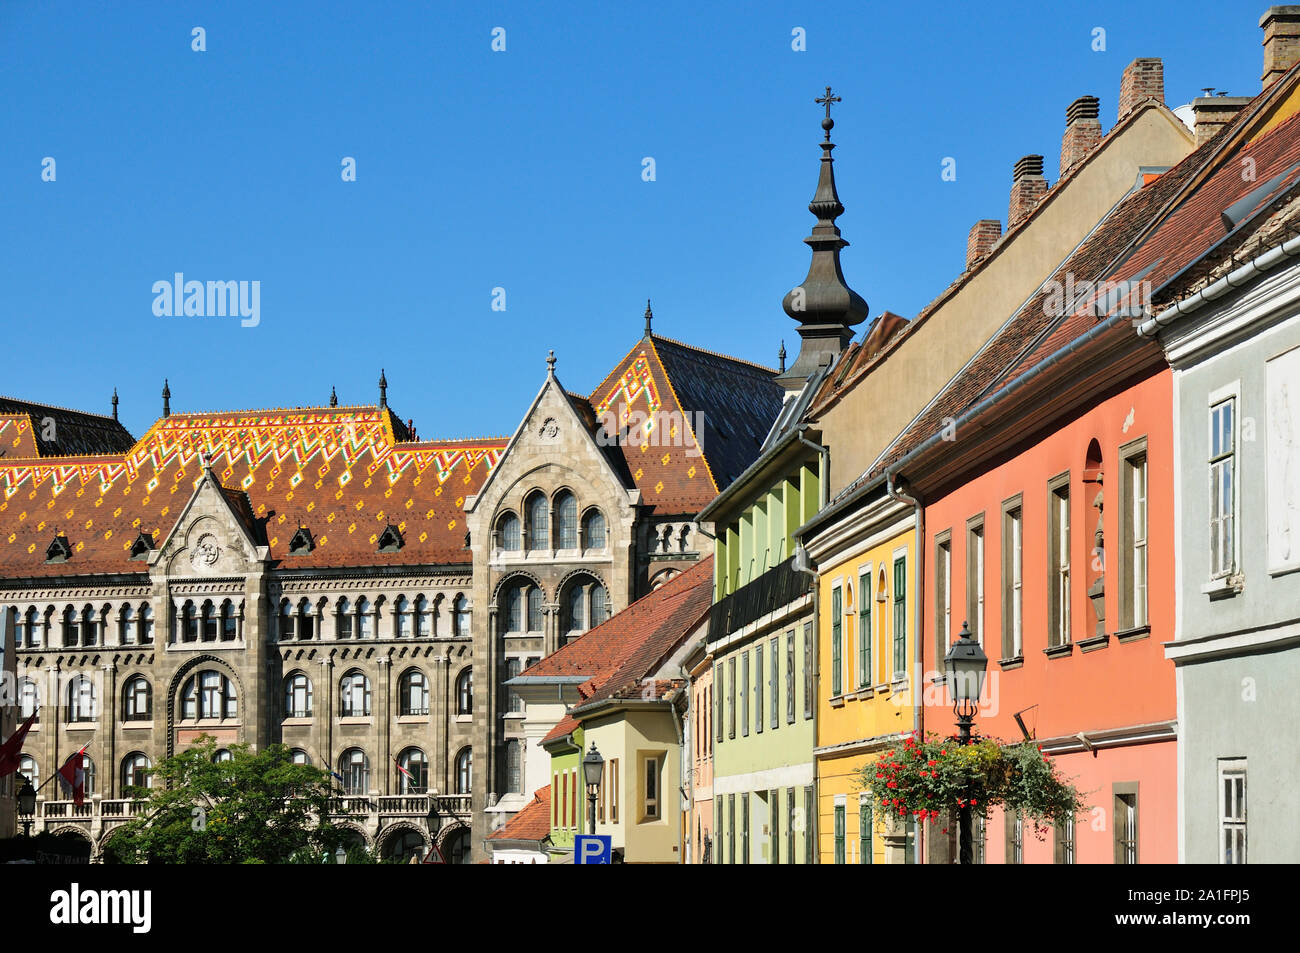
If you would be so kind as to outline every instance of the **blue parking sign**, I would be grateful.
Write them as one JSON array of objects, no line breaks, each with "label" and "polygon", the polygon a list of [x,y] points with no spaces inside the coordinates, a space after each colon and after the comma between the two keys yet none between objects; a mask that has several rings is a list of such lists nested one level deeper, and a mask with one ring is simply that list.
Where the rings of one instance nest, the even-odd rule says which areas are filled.
[{"label": "blue parking sign", "polygon": [[577,835],[575,839],[574,858],[574,864],[610,864],[612,852],[612,835]]}]

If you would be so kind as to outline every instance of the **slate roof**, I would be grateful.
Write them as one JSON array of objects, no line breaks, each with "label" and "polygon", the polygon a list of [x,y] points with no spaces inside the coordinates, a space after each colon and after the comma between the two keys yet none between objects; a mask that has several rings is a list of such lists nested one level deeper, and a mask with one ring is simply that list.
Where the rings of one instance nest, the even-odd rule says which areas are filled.
[{"label": "slate roof", "polygon": [[540,841],[549,835],[551,827],[551,786],[548,785],[534,792],[533,799],[502,826],[488,835],[487,840]]},{"label": "slate roof", "polygon": [[596,421],[617,419],[620,433],[626,433],[628,423],[640,423],[637,431],[619,440],[618,447],[634,486],[641,490],[643,503],[656,513],[695,514],[757,458],[764,438],[781,409],[783,389],[774,382],[774,370],[693,347],[652,333],[639,340],[586,400]]},{"label": "slate roof", "polygon": [[[18,458],[61,456],[76,454],[125,453],[135,442],[130,433],[113,417],[93,414],[4,396],[0,394],[0,461]],[[51,432],[52,440],[41,439],[45,432]],[[46,421],[53,423],[47,429]]]},{"label": "slate roof", "polygon": [[[1283,180],[1253,204],[1261,209],[1300,182],[1300,112],[1249,142],[1239,141],[1266,102],[1275,102],[1300,74],[1295,70],[1261,95],[1221,132],[1166,173],[1128,196],[1052,277],[1064,286],[1068,273],[1074,281],[1121,282],[1140,277],[1158,291],[1155,310],[1194,289],[1203,271],[1231,258],[1233,250],[1249,236],[1249,226],[1229,240],[1223,210],[1282,174]],[[1000,331],[905,430],[865,476],[879,475],[942,430],[945,418],[957,418],[1003,386],[1039,364],[1099,324],[1093,298],[1081,299],[1078,307],[1059,316],[1049,305],[1050,288],[1043,290]],[[1131,324],[1124,323],[1115,333],[1129,336],[1132,350],[1145,348],[1160,356],[1156,342],[1138,337]],[[1241,171],[1246,158],[1254,160],[1255,177],[1246,181]],[[1199,259],[1204,261],[1193,270],[1186,267]]]},{"label": "slate roof", "polygon": [[[241,517],[264,533],[273,560],[292,568],[470,563],[471,556],[464,544],[463,498],[477,491],[504,449],[504,439],[400,442],[396,435],[407,431],[386,408],[363,406],[178,414],[161,419],[123,452],[50,458],[0,459],[0,576],[15,577],[116,573],[144,575],[146,564],[129,560],[129,547],[141,531],[152,534],[158,546],[170,532],[202,474],[199,453],[209,453],[214,472]],[[74,553],[66,563],[45,564],[45,551],[57,529],[68,537]],[[390,522],[399,527],[405,543],[397,553],[378,553],[378,537]],[[308,554],[287,556],[288,545],[300,523],[311,531],[315,545]]]}]

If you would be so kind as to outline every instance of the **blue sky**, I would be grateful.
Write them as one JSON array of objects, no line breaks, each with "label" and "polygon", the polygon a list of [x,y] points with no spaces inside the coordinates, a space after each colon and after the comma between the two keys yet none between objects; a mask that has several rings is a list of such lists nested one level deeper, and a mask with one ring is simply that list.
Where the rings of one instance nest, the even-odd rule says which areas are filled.
[{"label": "blue sky", "polygon": [[[770,365],[784,336],[793,360],[798,338],[780,300],[806,274],[821,113],[813,100],[829,82],[844,99],[834,111],[846,278],[872,307],[912,316],[961,272],[967,231],[978,218],[1005,218],[1012,163],[1023,154],[1042,153],[1054,183],[1066,105],[1081,94],[1100,96],[1104,130],[1114,123],[1121,69],[1138,55],[1164,58],[1167,103],[1180,106],[1208,85],[1244,96],[1260,91],[1262,3],[925,4],[869,3],[724,4],[348,3],[23,3],[0,0],[0,284],[4,331],[0,394],[106,413],[116,385],[124,424],[138,436],[158,417],[163,377],[169,378],[176,412],[325,404],[332,384],[343,403],[374,403],[383,366],[394,411],[416,420],[422,438],[509,434],[542,380],[550,347],[565,386],[586,394],[639,337],[647,295],[661,334]],[[260,281],[260,324],[243,328],[238,318],[156,317],[152,285],[179,272],[188,279]],[[957,159],[956,182],[941,181],[943,158]],[[343,157],[356,159],[356,182],[341,181]],[[193,27],[206,30],[206,52],[191,50]],[[505,52],[491,50],[493,28],[505,28]],[[41,181],[44,157],[55,159],[55,181]],[[493,288],[505,288],[505,311],[492,310]],[[655,181],[642,180],[643,158],[654,157]],[[794,28],[806,31],[806,51],[792,50]],[[1092,50],[1094,27],[1105,29],[1105,51]]]}]

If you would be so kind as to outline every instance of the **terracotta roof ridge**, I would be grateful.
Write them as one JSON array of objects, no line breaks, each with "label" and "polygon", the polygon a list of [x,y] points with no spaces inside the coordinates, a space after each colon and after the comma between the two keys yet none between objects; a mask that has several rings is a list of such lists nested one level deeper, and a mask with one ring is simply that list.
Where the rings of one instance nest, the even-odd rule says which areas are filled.
[{"label": "terracotta roof ridge", "polygon": [[648,335],[652,341],[659,341],[680,347],[684,349],[755,369],[774,376],[779,373],[776,369],[764,366],[755,362],[703,348],[655,333]]}]

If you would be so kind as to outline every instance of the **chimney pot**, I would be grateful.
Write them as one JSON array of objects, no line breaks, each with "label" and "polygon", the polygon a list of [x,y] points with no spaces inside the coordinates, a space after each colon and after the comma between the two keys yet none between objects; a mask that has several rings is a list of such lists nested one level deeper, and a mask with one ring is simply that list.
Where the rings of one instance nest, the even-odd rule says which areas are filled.
[{"label": "chimney pot", "polygon": [[1007,230],[1011,230],[1032,212],[1049,188],[1043,174],[1043,155],[1029,155],[1017,160],[1013,169],[1013,185],[1011,191]]},{"label": "chimney pot", "polygon": [[1066,110],[1067,126],[1062,139],[1060,167],[1060,174],[1063,176],[1088,156],[1100,144],[1102,136],[1099,114],[1099,99],[1094,96],[1083,96],[1072,102]]},{"label": "chimney pot", "polygon": [[1137,58],[1126,67],[1122,74],[1118,110],[1118,119],[1122,120],[1139,105],[1149,99],[1164,103],[1163,64],[1160,58]]},{"label": "chimney pot", "polygon": [[988,256],[1001,237],[1002,229],[1000,220],[980,220],[969,230],[966,255],[966,269],[970,270],[976,264]]},{"label": "chimney pot", "polygon": [[1259,25],[1264,31],[1264,58],[1262,78],[1262,88],[1266,90],[1292,67],[1300,58],[1300,6],[1271,6],[1260,19]]},{"label": "chimney pot", "polygon": [[1230,97],[1221,94],[1216,96],[1196,98],[1192,103],[1196,141],[1197,148],[1208,141],[1233,120],[1240,111],[1251,101],[1251,97]]}]

